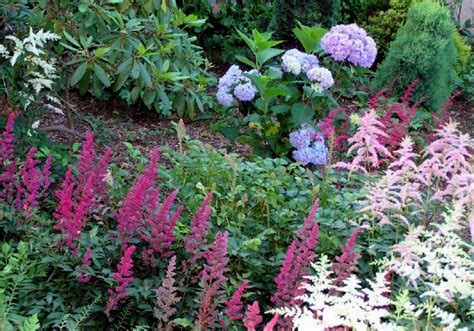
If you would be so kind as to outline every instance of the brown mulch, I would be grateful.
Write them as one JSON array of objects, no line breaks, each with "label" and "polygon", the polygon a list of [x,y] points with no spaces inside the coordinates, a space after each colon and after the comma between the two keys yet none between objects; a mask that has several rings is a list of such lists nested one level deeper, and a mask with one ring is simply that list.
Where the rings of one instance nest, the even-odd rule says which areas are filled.
[{"label": "brown mulch", "polygon": [[[75,130],[79,135],[54,130],[48,132],[48,138],[53,141],[69,145],[81,141],[87,131],[94,131],[98,145],[111,147],[113,151],[113,162],[122,161],[127,149],[123,142],[128,142],[141,151],[143,155],[149,155],[153,148],[167,146],[175,150],[179,149],[177,134],[173,122],[178,124],[179,118],[162,119],[152,110],[144,109],[134,105],[129,107],[119,100],[113,100],[106,102],[97,101],[88,96],[81,96],[71,93],[69,101],[73,108],[72,116]],[[206,119],[192,121],[184,118],[187,136],[193,140],[198,140],[217,149],[222,149],[239,154],[245,157],[252,153],[249,146],[236,144],[230,147],[228,140],[222,134],[211,129],[212,120]],[[41,127],[50,126],[69,127],[67,117],[59,114],[50,114],[41,120]]]}]

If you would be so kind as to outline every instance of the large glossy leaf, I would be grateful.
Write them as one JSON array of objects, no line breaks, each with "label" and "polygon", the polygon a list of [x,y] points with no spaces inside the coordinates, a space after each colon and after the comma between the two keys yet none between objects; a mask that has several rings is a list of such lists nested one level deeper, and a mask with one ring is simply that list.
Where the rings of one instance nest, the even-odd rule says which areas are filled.
[{"label": "large glossy leaf", "polygon": [[84,76],[88,68],[88,64],[89,63],[85,62],[78,66],[78,67],[73,74],[71,78],[71,85],[73,86],[77,84]]},{"label": "large glossy leaf", "polygon": [[104,68],[99,65],[95,63],[94,62],[93,69],[93,70],[97,78],[101,81],[104,86],[109,87],[111,84],[109,76],[104,69]]},{"label": "large glossy leaf", "polygon": [[293,128],[297,128],[301,126],[302,124],[311,122],[314,113],[312,109],[308,105],[301,103],[294,103],[291,109],[291,120]]},{"label": "large glossy leaf", "polygon": [[293,32],[304,48],[307,53],[312,53],[316,51],[320,48],[320,41],[322,37],[326,34],[328,30],[320,27],[309,27],[304,25],[300,23],[299,26],[294,29],[293,28]]},{"label": "large glossy leaf", "polygon": [[272,48],[268,48],[258,53],[257,54],[257,59],[259,64],[262,65],[264,64],[271,59],[283,53],[285,51],[284,50]]}]

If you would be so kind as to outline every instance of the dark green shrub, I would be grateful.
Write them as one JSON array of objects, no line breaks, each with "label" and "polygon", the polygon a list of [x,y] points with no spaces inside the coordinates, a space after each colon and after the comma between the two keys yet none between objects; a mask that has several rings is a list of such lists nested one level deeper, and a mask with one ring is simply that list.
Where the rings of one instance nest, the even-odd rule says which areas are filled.
[{"label": "dark green shrub", "polygon": [[325,27],[329,27],[338,23],[341,19],[341,1],[339,0],[332,1],[320,0],[299,1],[291,0],[273,0],[273,17],[270,29],[275,31],[275,35],[279,38],[290,38],[292,29],[296,27],[298,22],[309,26],[320,25]]},{"label": "dark green shrub", "polygon": [[415,99],[426,97],[425,105],[431,110],[437,110],[452,92],[458,79],[455,70],[455,65],[457,61],[457,52],[453,39],[453,27],[448,9],[436,4],[428,2],[413,5],[407,15],[407,22],[398,32],[395,41],[391,44],[388,55],[377,71],[376,78],[372,86],[373,92],[393,84],[393,92],[395,96],[401,96],[405,88],[413,81],[417,79],[420,81],[414,96]]}]

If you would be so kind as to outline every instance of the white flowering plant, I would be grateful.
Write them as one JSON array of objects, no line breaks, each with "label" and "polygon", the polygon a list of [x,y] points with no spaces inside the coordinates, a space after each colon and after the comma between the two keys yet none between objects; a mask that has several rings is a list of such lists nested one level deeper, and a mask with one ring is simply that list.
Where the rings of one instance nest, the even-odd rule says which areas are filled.
[{"label": "white flowering plant", "polygon": [[57,41],[61,38],[53,33],[41,30],[35,32],[30,28],[28,35],[22,38],[14,35],[8,35],[0,46],[0,74],[3,81],[0,87],[0,91],[7,96],[8,102],[12,105],[18,105],[24,110],[29,109],[36,104],[43,104],[54,111],[61,112],[60,108],[57,107],[60,102],[56,95],[57,82],[59,77],[56,58],[48,48],[48,43]]}]

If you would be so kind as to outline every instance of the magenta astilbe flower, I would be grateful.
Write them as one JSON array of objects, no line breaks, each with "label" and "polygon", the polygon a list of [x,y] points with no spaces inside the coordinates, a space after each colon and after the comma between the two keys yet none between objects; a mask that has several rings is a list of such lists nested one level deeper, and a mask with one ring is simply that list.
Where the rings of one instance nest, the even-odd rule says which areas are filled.
[{"label": "magenta astilbe flower", "polygon": [[261,315],[260,314],[260,310],[258,301],[254,301],[252,305],[249,305],[245,314],[245,318],[243,324],[247,329],[247,331],[255,331],[257,326],[261,323],[263,319]]},{"label": "magenta astilbe flower", "polygon": [[190,225],[191,229],[191,233],[187,234],[184,238],[184,248],[191,256],[185,264],[185,268],[187,272],[191,271],[192,269],[196,268],[198,261],[203,257],[204,257],[202,249],[207,243],[206,237],[208,233],[209,229],[209,218],[211,214],[211,209],[209,205],[212,198],[212,193],[209,193],[206,198],[203,202],[198,210],[193,217]]},{"label": "magenta astilbe flower", "polygon": [[[292,243],[289,248],[284,262],[279,274],[275,279],[277,289],[275,293],[271,298],[272,302],[281,307],[288,306],[300,301],[295,298],[305,293],[301,286],[304,281],[304,276],[308,276],[308,269],[315,256],[314,249],[318,243],[319,226],[314,219],[318,209],[319,201],[317,200],[313,205],[310,212],[303,225],[298,231]],[[280,326],[285,329],[291,327],[291,319],[287,318],[279,321]]]},{"label": "magenta astilbe flower", "polygon": [[174,284],[175,282],[176,256],[173,256],[170,260],[167,270],[166,276],[162,283],[160,287],[156,292],[156,304],[154,310],[154,315],[160,322],[160,329],[165,329],[171,327],[170,323],[170,319],[176,312],[176,308],[174,307],[180,300],[177,294],[177,289]]},{"label": "magenta astilbe flower", "polygon": [[355,270],[357,270],[357,261],[362,256],[358,253],[353,252],[355,247],[357,238],[363,228],[357,227],[350,236],[345,244],[340,246],[342,254],[336,257],[332,265],[336,277],[333,284],[338,286],[343,284],[346,279],[350,277]]},{"label": "magenta astilbe flower", "polygon": [[59,243],[65,243],[71,251],[74,251],[76,247],[75,241],[81,237],[81,231],[88,219],[88,214],[94,201],[93,200],[94,189],[93,191],[94,178],[90,177],[83,188],[80,195],[75,188],[77,183],[72,173],[72,169],[70,167],[67,172],[63,183],[60,190],[56,191],[56,195],[59,200],[58,206],[53,214],[57,221],[57,223],[53,228],[61,232],[62,236]]},{"label": "magenta astilbe flower", "polygon": [[47,190],[51,183],[50,174],[51,160],[51,156],[48,157],[44,165],[42,170],[37,167],[40,162],[35,156],[37,150],[34,146],[28,153],[24,164],[19,169],[21,175],[20,180],[17,186],[17,197],[15,203],[17,209],[21,209],[25,214],[27,220],[32,218],[35,209],[39,206],[39,200],[45,191]]},{"label": "magenta astilbe flower", "polygon": [[226,302],[226,308],[225,312],[232,322],[233,321],[234,321],[242,319],[243,315],[241,311],[243,307],[242,302],[242,296],[245,289],[248,285],[249,281],[246,280],[242,282],[242,283],[234,293],[231,298],[231,299]]},{"label": "magenta astilbe flower", "polygon": [[272,319],[266,324],[263,330],[264,331],[273,331],[275,326],[278,324],[280,315],[274,315]]},{"label": "magenta astilbe flower", "polygon": [[80,277],[79,275],[78,281],[82,283],[87,283],[91,280],[91,275],[87,275],[88,268],[90,267],[92,259],[92,253],[90,249],[88,248],[85,253],[83,258],[81,261],[81,265],[82,271]]},{"label": "magenta astilbe flower", "polygon": [[129,241],[136,233],[140,229],[145,218],[146,207],[149,203],[151,197],[156,197],[157,193],[154,187],[157,176],[157,165],[159,153],[159,149],[155,149],[152,153],[151,159],[144,171],[133,185],[123,202],[121,207],[116,216],[118,223],[117,229],[119,238],[122,242],[123,247],[127,246]]},{"label": "magenta astilbe flower", "polygon": [[124,254],[121,258],[116,272],[112,275],[113,279],[120,284],[113,289],[109,289],[108,293],[111,296],[107,302],[105,313],[109,318],[111,313],[111,312],[117,309],[119,301],[120,301],[128,296],[126,292],[128,285],[134,281],[133,274],[133,260],[131,256],[135,252],[136,247],[132,245],[126,249]]},{"label": "magenta astilbe flower", "polygon": [[[148,255],[156,253],[166,257],[171,255],[174,253],[169,250],[175,240],[174,231],[176,223],[182,212],[183,208],[181,205],[173,215],[171,215],[171,207],[178,193],[177,189],[171,193],[163,203],[158,211],[146,217],[143,231],[140,236],[145,241],[150,245],[150,251]],[[158,197],[152,196],[150,206],[152,211],[156,208]]]},{"label": "magenta astilbe flower", "polygon": [[81,192],[91,176],[93,179],[92,187],[94,200],[100,200],[105,194],[105,176],[112,152],[110,148],[106,148],[104,155],[100,161],[96,164],[97,156],[94,149],[94,134],[91,132],[86,132],[86,139],[83,144],[79,153],[79,160],[77,165],[78,173],[77,172],[78,185],[77,189]]},{"label": "magenta astilbe flower", "polygon": [[224,274],[227,270],[227,264],[229,259],[227,257],[227,252],[228,232],[218,232],[214,241],[205,253],[206,263],[201,273],[201,277],[203,285],[203,291],[201,295],[201,300],[198,315],[198,321],[202,330],[205,330],[213,325],[218,318],[219,312],[217,311],[217,307],[223,296],[223,292],[221,288],[227,279]]},{"label": "magenta astilbe flower", "polygon": [[15,137],[13,132],[15,116],[13,113],[10,113],[8,119],[5,129],[0,138],[0,201],[4,201],[8,203],[13,199],[15,191],[15,183],[17,182],[16,165],[14,157],[14,139]]}]

